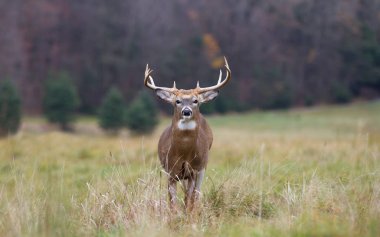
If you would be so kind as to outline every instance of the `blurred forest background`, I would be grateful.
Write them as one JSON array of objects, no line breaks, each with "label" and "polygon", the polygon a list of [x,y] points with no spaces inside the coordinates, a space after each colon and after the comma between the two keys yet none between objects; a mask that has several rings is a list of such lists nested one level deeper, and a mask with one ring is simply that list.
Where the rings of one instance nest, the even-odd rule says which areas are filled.
[{"label": "blurred forest background", "polygon": [[[313,236],[380,237],[380,0],[81,0],[0,0],[0,236],[68,236],[72,237],[103,236]],[[171,120],[157,111],[169,112],[172,107],[153,98],[155,94],[143,86],[145,66],[149,62],[156,84],[162,86],[172,86],[175,79],[178,88],[193,89],[199,79],[201,87],[215,84],[224,62],[223,56],[227,57],[232,73],[232,80],[224,87],[216,100],[201,107],[202,112],[224,114],[207,118],[215,136],[199,204],[192,214],[183,209],[183,185],[179,186],[179,209],[174,212],[169,209],[166,184],[167,177],[157,158],[157,144],[160,135]],[[350,103],[346,105],[330,106],[338,103]]]},{"label": "blurred forest background", "polygon": [[110,1],[98,0],[85,1],[67,0],[10,1],[2,0],[0,6],[0,80],[10,79],[16,84],[22,97],[23,111],[29,114],[42,113],[45,82],[50,78],[63,73],[72,79],[79,93],[81,113],[95,113],[107,91],[112,87],[118,87],[128,104],[143,88],[143,76],[146,62],[152,66],[157,84],[170,87],[175,79],[179,88],[193,88],[198,79],[204,87],[216,82],[219,68],[223,66],[223,55],[227,56],[233,75],[233,80],[223,91],[219,99],[208,107],[209,112],[241,111],[256,108],[264,109],[285,108],[293,106],[308,106],[320,103],[342,103],[357,99],[372,99],[380,96],[380,0],[332,0],[328,1],[314,0],[221,0],[217,1],[203,0],[154,1],[150,0],[114,0]]}]

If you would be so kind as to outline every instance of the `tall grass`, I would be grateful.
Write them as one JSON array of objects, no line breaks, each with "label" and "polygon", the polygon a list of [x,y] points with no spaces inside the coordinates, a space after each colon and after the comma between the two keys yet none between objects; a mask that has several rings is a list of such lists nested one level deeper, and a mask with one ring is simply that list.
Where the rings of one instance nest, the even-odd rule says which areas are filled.
[{"label": "tall grass", "polygon": [[[217,117],[209,119],[214,130],[215,141],[202,190],[201,200],[194,212],[186,213],[183,207],[183,197],[180,184],[178,202],[180,207],[178,212],[170,212],[167,202],[166,176],[159,165],[155,147],[162,125],[154,135],[142,138],[130,136],[124,133],[119,137],[108,137],[88,129],[92,124],[87,121],[83,123],[87,130],[79,134],[64,134],[52,131],[36,132],[26,128],[18,135],[0,141],[0,236],[171,236],[175,235],[200,236],[378,236],[380,232],[380,127],[379,112],[369,111],[363,114],[363,106],[346,108],[331,108],[309,111],[279,112],[275,118],[268,114]],[[299,117],[299,126],[294,125],[293,117]],[[234,124],[235,120],[245,125],[241,127]],[[272,117],[266,122],[260,120],[267,116]],[[313,119],[318,122],[314,128]],[[345,123],[339,124],[340,118]]]}]

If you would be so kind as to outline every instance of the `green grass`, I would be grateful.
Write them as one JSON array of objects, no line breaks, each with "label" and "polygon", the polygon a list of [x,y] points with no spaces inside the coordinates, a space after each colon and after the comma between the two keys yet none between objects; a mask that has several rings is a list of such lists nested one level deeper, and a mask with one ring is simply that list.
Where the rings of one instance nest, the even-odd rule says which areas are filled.
[{"label": "green grass", "polygon": [[179,235],[198,236],[380,236],[380,102],[373,102],[342,106],[332,106],[272,112],[258,112],[209,117],[208,120],[214,132],[214,142],[204,184],[202,198],[197,211],[189,215],[181,211],[175,215],[167,209],[166,179],[158,163],[156,147],[160,133],[170,120],[164,118],[153,135],[142,137],[132,136],[125,130],[117,138],[102,134],[93,118],[80,118],[76,126],[76,133],[66,134],[60,132],[40,118],[29,118],[25,120],[21,131],[15,136],[0,140],[0,236],[175,236]]}]

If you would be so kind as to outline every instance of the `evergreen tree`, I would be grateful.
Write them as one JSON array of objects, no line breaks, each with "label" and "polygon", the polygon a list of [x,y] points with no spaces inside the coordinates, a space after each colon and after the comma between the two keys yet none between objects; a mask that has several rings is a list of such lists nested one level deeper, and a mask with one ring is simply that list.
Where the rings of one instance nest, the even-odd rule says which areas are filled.
[{"label": "evergreen tree", "polygon": [[135,133],[147,133],[152,132],[155,127],[158,123],[158,115],[159,113],[153,99],[147,92],[144,91],[139,93],[137,97],[133,100],[126,112],[126,116],[125,119],[127,127]]},{"label": "evergreen tree", "polygon": [[125,106],[123,97],[119,90],[113,87],[107,94],[104,99],[99,112],[99,125],[104,129],[112,132],[116,132],[123,127],[124,123],[124,112]]},{"label": "evergreen tree", "polygon": [[0,136],[5,136],[8,134],[13,134],[17,132],[20,126],[21,116],[21,106],[19,94],[18,94],[14,85],[8,80],[7,80],[0,84]]},{"label": "evergreen tree", "polygon": [[50,122],[59,124],[62,130],[66,131],[70,130],[70,124],[74,119],[75,110],[79,105],[79,98],[75,87],[72,82],[69,78],[68,74],[62,72],[57,75],[57,78],[50,78],[47,82],[45,89],[45,94],[43,102],[44,110],[45,115]]},{"label": "evergreen tree", "polygon": [[200,108],[201,113],[207,115],[207,114],[211,114],[215,113],[215,104],[213,103],[207,103],[203,104]]}]

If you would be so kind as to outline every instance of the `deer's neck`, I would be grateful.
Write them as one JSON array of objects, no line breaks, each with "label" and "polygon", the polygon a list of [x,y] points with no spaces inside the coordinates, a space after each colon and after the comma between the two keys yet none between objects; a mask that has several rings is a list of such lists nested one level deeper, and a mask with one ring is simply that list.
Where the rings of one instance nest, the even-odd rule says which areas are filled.
[{"label": "deer's neck", "polygon": [[191,120],[181,119],[177,122],[176,123],[176,128],[181,131],[194,131],[197,127],[197,121],[193,119]]},{"label": "deer's neck", "polygon": [[180,117],[173,117],[172,126],[173,132],[177,140],[178,139],[182,139],[189,140],[189,138],[191,138],[196,139],[198,132],[200,123],[199,122],[199,116],[194,116],[190,119],[184,119]]}]

